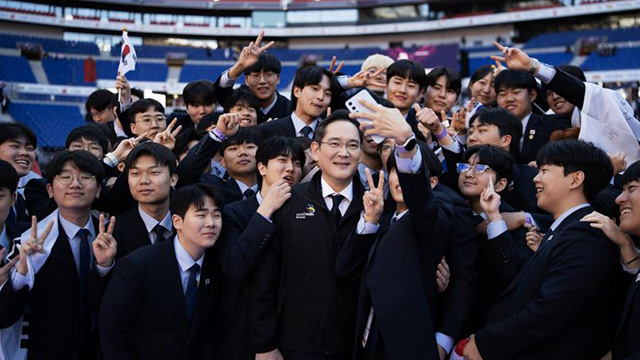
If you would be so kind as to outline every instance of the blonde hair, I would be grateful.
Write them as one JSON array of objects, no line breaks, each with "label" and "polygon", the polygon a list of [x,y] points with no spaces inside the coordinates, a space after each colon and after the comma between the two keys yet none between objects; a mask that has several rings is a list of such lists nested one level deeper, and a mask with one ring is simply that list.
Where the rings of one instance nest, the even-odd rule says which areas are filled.
[{"label": "blonde hair", "polygon": [[394,61],[393,59],[385,55],[379,54],[374,54],[366,58],[361,67],[361,72],[371,67],[386,68],[391,65]]}]

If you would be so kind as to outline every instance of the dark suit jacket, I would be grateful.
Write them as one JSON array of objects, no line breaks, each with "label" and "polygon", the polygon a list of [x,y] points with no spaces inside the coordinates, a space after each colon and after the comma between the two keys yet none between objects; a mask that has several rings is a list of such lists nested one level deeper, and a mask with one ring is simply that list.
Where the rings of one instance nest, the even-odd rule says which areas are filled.
[{"label": "dark suit jacket", "polygon": [[465,333],[471,309],[475,301],[478,276],[476,265],[483,239],[476,231],[476,226],[480,223],[474,216],[472,210],[467,201],[453,190],[439,183],[434,189],[436,193],[441,193],[450,198],[453,203],[455,213],[450,237],[446,244],[445,255],[451,274],[450,283],[442,299],[439,303],[439,317],[437,325],[437,331],[460,340]]},{"label": "dark suit jacket", "polygon": [[[16,223],[5,222],[6,232],[7,230],[7,235],[10,241],[7,251],[0,259],[0,264],[4,264],[3,258],[12,259],[16,256],[19,256],[19,251],[15,244],[13,240],[21,236],[23,232],[30,228],[30,227],[26,222]],[[0,246],[0,250],[4,247]]]},{"label": "dark suit jacket", "polygon": [[[89,275],[88,286],[88,296],[90,308],[90,319],[83,319],[90,322],[91,333],[87,334],[83,333],[81,325],[80,298],[80,289],[78,273],[69,241],[60,224],[60,233],[45,263],[35,276],[34,286],[30,291],[27,286],[15,292],[9,280],[4,286],[0,294],[0,328],[11,326],[23,316],[25,307],[29,308],[29,328],[28,355],[29,359],[98,359],[99,353],[97,326],[97,313],[102,292],[107,278],[99,278],[94,265]],[[94,218],[94,228],[99,228]]]},{"label": "dark suit jacket", "polygon": [[624,307],[621,320],[618,328],[613,347],[612,354],[614,360],[640,360],[640,325],[639,321],[640,317],[640,278],[636,275],[632,280],[628,293]]},{"label": "dark suit jacket", "polygon": [[124,257],[133,251],[141,247],[151,244],[145,224],[140,215],[138,208],[134,207],[121,214],[116,217],[116,222],[114,227],[113,236],[116,239],[118,246],[116,258],[119,259]]},{"label": "dark suit jacket", "polygon": [[100,339],[105,360],[144,359],[211,359],[213,349],[219,334],[216,333],[216,300],[219,290],[220,273],[215,254],[207,250],[201,272],[197,295],[197,301],[191,324],[187,323],[185,300],[179,268],[174,248],[174,239],[152,246],[143,247],[117,262],[100,310]]},{"label": "dark suit jacket", "polygon": [[179,177],[177,186],[182,186],[197,183],[202,176],[204,172],[210,164],[211,160],[214,156],[220,147],[221,142],[212,139],[210,135],[206,134],[193,148],[191,148],[185,157],[180,163],[177,168],[177,173]]},{"label": "dark suit jacket", "polygon": [[506,253],[512,266],[523,264],[520,271],[500,297],[489,315],[488,326],[476,333],[476,342],[481,355],[487,360],[498,359],[600,359],[610,348],[614,330],[612,318],[617,319],[615,292],[621,269],[616,249],[601,231],[579,220],[584,216],[592,212],[593,208],[589,206],[572,213],[556,228],[551,237],[547,236],[536,253],[527,261],[516,252],[512,242],[496,253]]},{"label": "dark suit jacket", "polygon": [[561,130],[570,127],[570,119],[562,116],[554,115],[540,115],[532,113],[527,124],[524,134],[523,139],[519,162],[523,164],[527,164],[532,161],[535,161],[539,150],[547,143],[552,132],[556,130]]},{"label": "dark suit jacket", "polygon": [[249,334],[250,330],[249,321],[249,308],[248,304],[250,288],[248,282],[244,281],[252,272],[267,243],[277,228],[275,225],[256,212],[259,205],[255,196],[248,199],[236,202],[224,207],[223,212],[223,230],[218,248],[222,267],[225,277],[224,293],[221,300],[221,307],[223,316],[222,323],[225,324],[224,339],[216,352],[216,359],[254,360],[255,355],[250,346]]},{"label": "dark suit jacket", "polygon": [[289,116],[293,110],[291,108],[291,101],[285,97],[281,95],[277,90],[276,93],[277,98],[276,103],[272,109],[265,115],[262,111],[258,111],[258,124],[261,124],[265,122],[270,119],[274,119],[272,120],[283,118]]},{"label": "dark suit jacket", "polygon": [[[435,281],[437,266],[443,256],[450,229],[453,225],[454,211],[453,204],[449,198],[444,195],[434,193],[429,184],[429,173],[424,171],[416,174],[397,173],[409,211],[391,227],[388,221],[392,218],[387,218],[385,229],[381,229],[378,236],[369,253],[361,285],[356,322],[356,348],[362,349],[360,342],[366,327],[371,307],[374,308],[378,328],[386,350],[393,359],[429,359],[437,357],[437,348],[435,340],[435,323],[437,286]],[[338,256],[337,271],[339,278],[350,272],[353,266],[362,263],[359,247],[363,247],[362,239],[350,238]],[[369,341],[375,341],[370,334]]]},{"label": "dark suit jacket", "polygon": [[280,118],[276,120],[270,121],[259,125],[258,128],[261,132],[263,136],[263,140],[275,136],[294,137],[298,137],[290,115],[287,116]]}]

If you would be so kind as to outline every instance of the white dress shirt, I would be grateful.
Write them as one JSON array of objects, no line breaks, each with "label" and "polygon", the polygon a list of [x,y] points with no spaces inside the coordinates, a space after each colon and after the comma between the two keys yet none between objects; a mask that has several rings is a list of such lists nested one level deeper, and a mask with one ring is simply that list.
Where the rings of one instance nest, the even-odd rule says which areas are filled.
[{"label": "white dress shirt", "polygon": [[149,215],[145,212],[138,205],[138,210],[141,217],[144,223],[150,240],[152,244],[155,244],[157,240],[157,235],[153,230],[155,226],[159,224],[165,229],[162,236],[166,239],[171,235],[173,229],[172,227],[171,214],[169,211],[161,221],[158,221]]},{"label": "white dress shirt", "polygon": [[258,185],[256,184],[252,185],[254,186],[249,186],[245,184],[241,181],[239,180],[233,179],[237,184],[239,186],[241,194],[243,199],[247,199],[246,198],[244,195],[244,194],[247,189],[252,189],[256,194],[258,191]]},{"label": "white dress shirt", "polygon": [[190,275],[190,268],[196,263],[200,266],[200,270],[196,277],[196,281],[199,282],[204,258],[204,253],[199,259],[195,260],[189,254],[183,247],[179,240],[177,234],[174,240],[174,247],[176,258],[180,268],[180,273],[182,285],[183,293],[186,294],[189,279]]},{"label": "white dress shirt", "polygon": [[314,135],[318,124],[320,120],[320,118],[315,119],[311,124],[307,124],[294,113],[296,112],[292,112],[291,117],[297,137],[303,137],[307,136],[301,131],[304,127],[308,126],[313,130],[312,135]]},{"label": "white dress shirt", "polygon": [[525,116],[521,122],[522,124],[522,136],[520,140],[520,149],[522,150],[523,143],[526,135],[526,130],[528,123],[529,120],[532,114],[533,113],[529,113],[529,114]]},{"label": "white dress shirt", "polygon": [[0,234],[0,246],[1,246],[7,249],[2,259],[0,259],[0,264],[4,258],[6,258],[7,254],[9,253],[11,246],[11,240],[8,235],[7,232],[7,228],[5,223]]}]

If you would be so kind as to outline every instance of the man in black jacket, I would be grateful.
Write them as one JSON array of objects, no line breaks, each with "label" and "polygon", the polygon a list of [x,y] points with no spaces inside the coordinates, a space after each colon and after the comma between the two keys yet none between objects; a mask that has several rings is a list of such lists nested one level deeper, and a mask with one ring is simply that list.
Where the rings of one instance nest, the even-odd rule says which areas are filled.
[{"label": "man in black jacket", "polygon": [[529,260],[521,255],[512,241],[493,242],[499,235],[507,231],[498,209],[500,198],[491,187],[484,191],[481,200],[490,223],[487,229],[490,246],[496,246],[496,261],[508,261],[511,268],[522,267],[498,299],[489,316],[487,326],[472,336],[463,353],[469,359],[539,359],[543,358],[600,359],[609,348],[613,335],[617,309],[615,288],[620,270],[616,250],[601,231],[580,220],[594,209],[587,203],[593,200],[599,191],[606,186],[613,174],[612,164],[605,153],[592,145],[578,140],[566,140],[547,144],[538,155],[539,173],[535,179],[539,207],[550,212],[555,219],[537,251]]},{"label": "man in black jacket", "polygon": [[275,43],[272,41],[261,47],[262,39],[264,35],[264,30],[258,36],[254,42],[244,48],[235,64],[229,69],[220,75],[216,82],[216,93],[224,89],[231,89],[238,78],[244,73],[245,79],[245,84],[253,94],[257,97],[260,102],[260,110],[258,113],[258,124],[288,116],[293,110],[288,99],[280,94],[276,89],[280,82],[280,75],[282,66],[280,60],[275,56],[265,52]]},{"label": "man in black jacket", "polygon": [[295,360],[300,359],[349,359],[352,353],[354,328],[358,291],[358,283],[339,280],[335,275],[336,259],[346,240],[353,235],[364,243],[372,243],[377,225],[368,223],[363,212],[363,188],[356,174],[361,152],[362,135],[358,128],[358,123],[350,119],[347,111],[336,111],[319,125],[311,149],[320,169],[311,182],[294,186],[290,200],[271,218],[278,228],[261,258],[252,279],[251,316],[251,344],[259,359],[265,358]]},{"label": "man in black jacket", "polygon": [[215,245],[222,227],[221,210],[223,204],[221,195],[211,185],[197,184],[178,189],[173,195],[171,204],[172,220],[178,235],[157,245],[142,248],[119,261],[107,288],[100,310],[100,335],[104,359],[210,359],[220,334],[216,332],[217,320],[217,297],[221,292],[220,287],[221,275],[216,256],[208,250]]}]

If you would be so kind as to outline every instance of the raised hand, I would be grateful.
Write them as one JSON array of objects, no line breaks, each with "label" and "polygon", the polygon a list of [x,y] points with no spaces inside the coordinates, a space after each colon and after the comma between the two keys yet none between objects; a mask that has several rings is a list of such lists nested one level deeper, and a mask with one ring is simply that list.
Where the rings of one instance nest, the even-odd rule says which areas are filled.
[{"label": "raised hand", "polygon": [[505,47],[498,43],[499,42],[494,42],[494,46],[498,48],[503,55],[499,56],[492,55],[490,59],[500,62],[504,62],[508,68],[512,70],[523,71],[529,71],[532,66],[532,60],[526,53],[519,49],[514,47]]},{"label": "raised hand", "polygon": [[361,130],[364,130],[364,135],[378,135],[389,138],[394,138],[398,144],[404,144],[413,134],[411,127],[397,108],[388,108],[378,104],[371,104],[364,100],[360,100],[361,104],[374,113],[364,113],[356,112],[349,115],[351,119],[363,118],[371,121],[371,124],[365,123],[361,124]]},{"label": "raised hand", "polygon": [[[340,61],[336,68],[337,57],[333,55],[332,60],[332,61],[330,65],[329,71],[333,72],[335,74],[339,73],[342,69],[344,65],[344,61]],[[335,66],[335,70],[334,68]]]},{"label": "raised hand", "polygon": [[173,150],[175,146],[176,137],[181,130],[183,125],[178,126],[174,131],[173,129],[177,122],[177,118],[174,118],[167,128],[163,132],[159,132],[154,138],[153,142],[158,143],[166,147],[170,150]]},{"label": "raised hand", "polygon": [[528,230],[525,236],[526,243],[529,248],[533,251],[536,252],[539,247],[544,234],[541,234],[535,226],[531,226]]},{"label": "raised hand", "polygon": [[260,46],[265,32],[262,29],[254,42],[250,42],[249,45],[243,48],[237,61],[234,65],[229,72],[229,78],[235,79],[239,77],[245,69],[249,68],[254,65],[258,62],[259,56],[275,44],[276,42],[272,41],[263,46]]},{"label": "raised hand", "polygon": [[627,162],[626,161],[626,154],[623,152],[617,152],[619,153],[609,154],[608,155],[612,163],[614,170],[614,174],[618,174],[626,169]]},{"label": "raised hand", "polygon": [[279,209],[291,196],[291,186],[284,180],[280,180],[270,186],[265,195],[262,203],[256,211],[265,217],[270,219],[273,213]]},{"label": "raised hand", "polygon": [[135,138],[131,138],[121,141],[117,147],[112,153],[118,160],[120,162],[124,161],[133,148],[139,144],[142,140],[146,138],[147,133],[144,133],[139,136]]},{"label": "raised hand", "polygon": [[370,73],[365,70],[361,71],[357,73],[353,76],[348,79],[347,82],[349,88],[362,87],[367,87],[372,86],[382,88],[388,87],[386,83],[377,78],[387,69],[381,68],[374,72],[375,73]]},{"label": "raised hand", "polygon": [[[9,278],[10,274],[10,270],[17,264],[21,257],[17,256],[16,256],[0,268],[0,286],[6,282]],[[0,261],[4,256],[7,250],[8,249],[4,248],[0,251]]]},{"label": "raised hand", "polygon": [[414,104],[413,107],[416,112],[416,119],[425,127],[432,132],[436,134],[440,133],[442,130],[444,128],[440,118],[435,113],[433,110],[427,107],[420,109],[420,105]]},{"label": "raised hand", "polygon": [[492,222],[503,220],[499,211],[500,201],[501,198],[499,194],[495,192],[494,185],[494,178],[492,175],[488,183],[486,188],[482,192],[480,198],[480,205],[484,213],[486,214],[489,221]]},{"label": "raised hand", "polygon": [[466,106],[461,107],[459,111],[453,112],[452,117],[452,126],[457,133],[462,134],[466,132],[466,122],[467,114],[471,112],[474,106],[475,98],[472,97]]},{"label": "raised hand", "polygon": [[365,171],[370,190],[366,191],[363,196],[364,212],[364,217],[366,222],[372,224],[377,224],[384,210],[384,172],[380,170],[377,188],[375,185],[368,167]]},{"label": "raised hand", "polygon": [[112,236],[115,224],[115,217],[111,217],[107,230],[105,232],[105,218],[103,214],[101,214],[99,220],[99,232],[96,238],[92,243],[93,252],[96,262],[99,266],[106,267],[112,266],[117,252],[117,242]]},{"label": "raised hand", "polygon": [[116,80],[115,88],[118,90],[120,97],[120,102],[124,104],[128,104],[132,102],[131,93],[131,88],[129,83],[127,79],[124,74],[118,73]]},{"label": "raised hand", "polygon": [[443,293],[447,288],[449,284],[450,278],[450,270],[445,258],[443,257],[441,261],[437,267],[436,277],[437,289],[439,293]]},{"label": "raised hand", "polygon": [[239,113],[228,113],[219,116],[216,127],[225,137],[230,137],[236,134],[240,126],[242,115]]},{"label": "raised hand", "polygon": [[581,221],[590,222],[590,226],[594,228],[600,229],[612,242],[620,247],[623,247],[632,242],[631,238],[619,228],[615,221],[598,212],[595,211],[587,215],[582,218]]},{"label": "raised hand", "polygon": [[16,269],[21,275],[26,275],[28,271],[28,266],[27,264],[28,256],[37,252],[41,253],[44,252],[43,243],[48,236],[53,226],[53,221],[49,222],[41,234],[38,234],[38,229],[37,227],[38,223],[36,217],[32,215],[31,224],[31,229],[30,238],[26,241],[22,243],[19,249],[19,256],[20,260],[17,264]]}]

